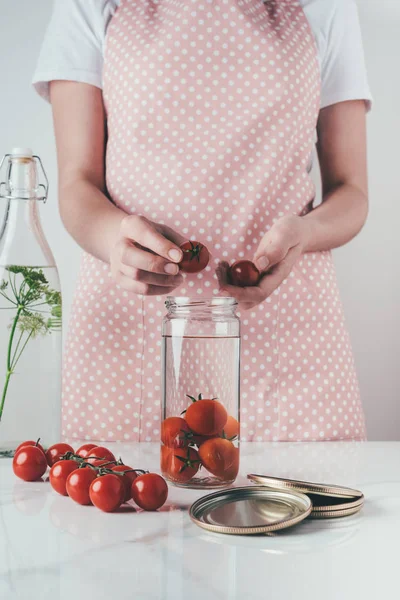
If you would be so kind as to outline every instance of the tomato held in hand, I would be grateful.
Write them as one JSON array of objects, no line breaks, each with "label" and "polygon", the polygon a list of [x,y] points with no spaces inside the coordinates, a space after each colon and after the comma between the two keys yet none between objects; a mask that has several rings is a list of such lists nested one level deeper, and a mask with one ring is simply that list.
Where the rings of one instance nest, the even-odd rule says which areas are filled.
[{"label": "tomato held in hand", "polygon": [[183,252],[183,257],[179,265],[181,271],[188,273],[197,273],[205,269],[208,264],[210,256],[207,248],[199,242],[195,241],[188,241],[180,246]]},{"label": "tomato held in hand", "polygon": [[119,475],[124,486],[125,493],[124,497],[123,502],[127,502],[132,498],[132,494],[131,487],[133,482],[139,475],[130,467],[126,465],[115,465],[110,467],[110,469],[115,472],[123,473],[123,475]]},{"label": "tomato held in hand", "polygon": [[212,399],[201,399],[201,395],[199,400],[195,400],[192,396],[191,398],[193,402],[186,411],[185,415],[185,419],[189,427],[194,433],[207,436],[211,436],[217,434],[222,431],[227,421],[228,415],[226,409],[219,401]]},{"label": "tomato held in hand", "polygon": [[46,457],[48,465],[51,467],[60,460],[62,456],[69,452],[74,453],[74,449],[69,444],[63,443],[57,443],[50,447],[46,452]]},{"label": "tomato held in hand", "polygon": [[139,507],[147,511],[153,511],[163,506],[167,499],[168,495],[168,487],[166,482],[160,475],[152,473],[147,473],[136,478],[132,485],[132,498]]},{"label": "tomato held in hand", "polygon": [[114,455],[111,451],[104,447],[100,446],[95,446],[90,452],[87,457],[87,462],[88,462],[96,466],[100,466],[102,465],[95,464],[97,459],[102,459],[103,465],[105,461],[106,462],[117,461]]},{"label": "tomato held in hand", "polygon": [[190,435],[191,431],[185,419],[178,417],[169,417],[163,421],[161,425],[161,439],[164,445],[171,448],[183,448],[188,446],[190,439]]},{"label": "tomato held in hand", "polygon": [[45,455],[40,448],[33,446],[25,446],[18,451],[14,456],[13,461],[13,471],[16,476],[25,481],[34,481],[38,480],[43,476],[47,469],[47,463]]},{"label": "tomato held in hand", "polygon": [[77,470],[79,466],[77,462],[73,460],[63,460],[59,461],[52,466],[50,470],[49,479],[53,489],[61,495],[67,496],[66,483],[69,476],[73,471]]},{"label": "tomato held in hand", "polygon": [[40,448],[40,449],[44,454],[45,452],[43,447],[39,442],[39,440],[35,441],[31,440],[29,440],[22,443],[16,448],[15,453],[15,454],[22,448],[26,446],[34,446]]},{"label": "tomato held in hand", "polygon": [[90,443],[89,443],[82,445],[76,452],[76,454],[82,458],[87,458],[92,450],[96,447],[96,444]]},{"label": "tomato held in hand", "polygon": [[89,505],[92,503],[89,495],[90,484],[97,478],[97,473],[90,466],[85,468],[79,468],[71,473],[68,477],[66,483],[66,491],[70,498],[79,504],[84,505]]},{"label": "tomato held in hand", "polygon": [[91,484],[89,490],[90,499],[96,507],[105,512],[112,512],[119,508],[124,499],[125,493],[124,485],[120,476],[110,474],[106,474],[95,479]]},{"label": "tomato held in hand", "polygon": [[198,471],[200,467],[201,463],[198,452],[192,448],[178,448],[171,450],[165,462],[163,473],[166,477],[172,481],[179,483],[185,483],[191,480]]},{"label": "tomato held in hand", "polygon": [[239,423],[235,418],[230,415],[229,414],[226,424],[225,423],[222,433],[221,431],[221,436],[231,440],[233,438],[237,438],[239,435],[239,430],[240,428]]},{"label": "tomato held in hand", "polygon": [[199,456],[204,467],[211,473],[217,477],[227,480],[233,479],[236,477],[239,465],[239,451],[228,439],[216,438],[207,441],[199,447]]},{"label": "tomato held in hand", "polygon": [[260,278],[260,272],[253,262],[246,260],[242,260],[234,263],[229,267],[228,274],[229,279],[231,284],[235,286],[244,287],[253,286],[257,285]]}]

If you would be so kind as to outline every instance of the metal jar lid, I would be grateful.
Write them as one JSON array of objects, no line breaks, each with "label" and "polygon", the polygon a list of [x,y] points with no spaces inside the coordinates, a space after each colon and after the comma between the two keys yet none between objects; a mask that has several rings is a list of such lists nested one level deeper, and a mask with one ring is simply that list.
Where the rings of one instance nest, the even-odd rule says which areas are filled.
[{"label": "metal jar lid", "polygon": [[307,495],[310,499],[312,503],[312,507],[311,518],[337,518],[352,515],[360,511],[364,504],[364,496],[361,491],[353,489],[335,485],[307,482],[253,474],[249,474],[247,479],[258,485],[263,485],[270,489],[293,490]]},{"label": "metal jar lid", "polygon": [[264,486],[248,486],[239,488],[228,488],[207,495],[194,502],[190,508],[189,514],[193,522],[204,529],[214,532],[238,535],[261,534],[279,530],[295,525],[310,515],[312,508],[312,503],[308,496],[294,490],[288,490],[270,489]]}]

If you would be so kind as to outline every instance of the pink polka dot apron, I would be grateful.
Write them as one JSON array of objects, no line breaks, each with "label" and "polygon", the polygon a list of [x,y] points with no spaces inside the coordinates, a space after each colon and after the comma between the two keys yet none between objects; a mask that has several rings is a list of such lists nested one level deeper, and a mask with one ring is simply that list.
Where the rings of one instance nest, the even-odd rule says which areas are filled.
[{"label": "pink polka dot apron", "polygon": [[[104,97],[108,121],[107,184],[111,199],[123,210],[169,225],[189,239],[201,239],[213,253],[212,261],[204,272],[186,277],[175,295],[201,298],[219,294],[215,268],[220,260],[251,259],[262,237],[279,217],[289,214],[301,214],[310,209],[316,192],[307,169],[313,145],[320,100],[320,75],[315,41],[303,10],[296,0],[123,0],[107,31],[104,72]],[[286,281],[263,303],[242,315],[241,439],[251,441],[365,439],[365,425],[352,353],[330,252],[317,252],[302,256]],[[110,277],[109,266],[90,256],[84,255],[75,297],[65,357],[63,391],[63,428],[65,436],[101,440],[158,441],[160,424],[161,328],[165,297],[141,297],[120,289]]]}]

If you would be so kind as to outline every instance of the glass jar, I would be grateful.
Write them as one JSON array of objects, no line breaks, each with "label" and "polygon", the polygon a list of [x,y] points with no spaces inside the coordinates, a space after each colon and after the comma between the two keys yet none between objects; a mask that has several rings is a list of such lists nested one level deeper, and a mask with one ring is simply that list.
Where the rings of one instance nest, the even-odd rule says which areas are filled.
[{"label": "glass jar", "polygon": [[[61,420],[61,343],[62,309],[59,277],[55,261],[42,229],[38,203],[47,201],[48,183],[40,159],[29,149],[16,149],[10,154],[5,156],[0,166],[1,183],[0,188],[0,456],[11,456],[17,445],[26,440],[36,440],[40,437],[43,445],[48,446],[59,440]],[[40,173],[46,184],[39,183]]]},{"label": "glass jar", "polygon": [[240,353],[240,321],[236,314],[237,302],[233,297],[218,297],[198,300],[182,297],[168,297],[166,304],[168,312],[163,321],[162,336],[162,406],[161,441],[161,472],[169,482],[182,487],[201,488],[223,487],[234,482],[239,468],[239,444],[240,440],[239,421]]}]

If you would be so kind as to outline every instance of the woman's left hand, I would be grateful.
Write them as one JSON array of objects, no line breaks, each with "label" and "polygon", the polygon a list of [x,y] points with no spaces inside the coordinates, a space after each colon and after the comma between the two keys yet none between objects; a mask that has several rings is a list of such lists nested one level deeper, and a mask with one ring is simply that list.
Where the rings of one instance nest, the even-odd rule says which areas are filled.
[{"label": "woman's left hand", "polygon": [[261,277],[258,285],[249,287],[238,287],[229,284],[228,271],[230,265],[226,262],[221,262],[216,270],[220,286],[221,295],[233,296],[239,303],[240,309],[247,310],[251,309],[262,302],[273,293],[289,275],[296,261],[305,250],[311,236],[310,223],[306,218],[292,215],[279,219],[263,237],[254,256],[253,261],[261,272]]}]

